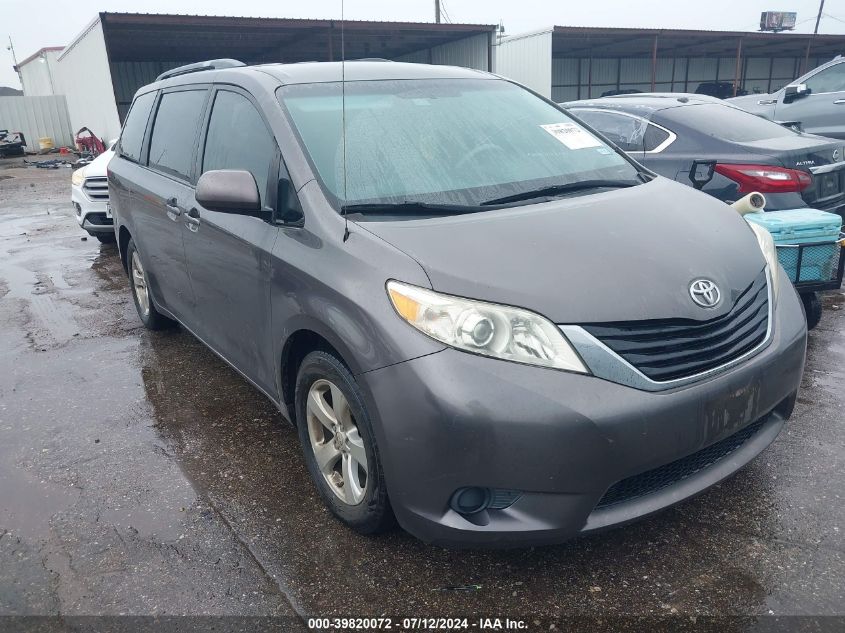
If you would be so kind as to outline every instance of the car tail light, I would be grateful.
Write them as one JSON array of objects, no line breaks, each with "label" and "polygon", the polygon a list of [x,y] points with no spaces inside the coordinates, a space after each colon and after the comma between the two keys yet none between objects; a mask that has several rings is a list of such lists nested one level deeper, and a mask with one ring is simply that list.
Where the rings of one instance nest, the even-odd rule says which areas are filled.
[{"label": "car tail light", "polygon": [[763,193],[774,193],[801,192],[812,185],[812,177],[810,173],[798,170],[764,165],[740,164],[716,164],[715,171],[739,184],[738,193],[747,193],[757,191]]}]

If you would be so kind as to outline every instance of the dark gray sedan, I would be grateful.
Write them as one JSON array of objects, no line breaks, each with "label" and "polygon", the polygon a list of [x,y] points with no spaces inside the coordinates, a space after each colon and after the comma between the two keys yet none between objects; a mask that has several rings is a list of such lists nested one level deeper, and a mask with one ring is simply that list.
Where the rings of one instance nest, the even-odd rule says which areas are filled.
[{"label": "dark gray sedan", "polygon": [[707,96],[676,94],[629,95],[566,103],[565,107],[579,118],[599,131],[641,163],[664,177],[691,185],[690,171],[696,161],[716,164],[712,179],[703,186],[703,191],[726,202],[732,202],[755,190],[765,194],[768,211],[808,207],[841,213],[845,204],[845,142],[797,132]]}]

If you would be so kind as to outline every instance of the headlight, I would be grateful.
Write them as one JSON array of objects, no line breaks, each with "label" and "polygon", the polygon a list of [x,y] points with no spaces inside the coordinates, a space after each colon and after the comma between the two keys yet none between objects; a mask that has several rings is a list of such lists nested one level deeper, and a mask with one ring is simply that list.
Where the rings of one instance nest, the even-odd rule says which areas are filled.
[{"label": "headlight", "polygon": [[72,177],[72,184],[76,186],[80,186],[83,184],[85,177],[84,173],[86,168],[83,166],[73,172]]},{"label": "headlight", "polygon": [[398,314],[414,327],[429,336],[452,347],[478,354],[522,363],[588,374],[586,367],[559,329],[546,318],[526,310],[446,295],[390,280],[387,285],[388,294]]},{"label": "headlight", "polygon": [[781,268],[778,259],[777,250],[772,237],[770,233],[764,228],[751,222],[747,222],[757,238],[758,243],[770,270],[772,285],[772,296],[776,299],[779,286],[780,272]]}]

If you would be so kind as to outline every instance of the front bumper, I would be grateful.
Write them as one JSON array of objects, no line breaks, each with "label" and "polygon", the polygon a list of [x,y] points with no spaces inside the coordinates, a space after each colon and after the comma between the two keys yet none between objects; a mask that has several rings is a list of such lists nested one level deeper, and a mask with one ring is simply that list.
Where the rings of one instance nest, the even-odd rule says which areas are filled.
[{"label": "front bumper", "polygon": [[80,186],[72,185],[72,199],[77,221],[82,228],[90,233],[110,233],[114,231],[113,219],[109,210],[108,201],[104,200],[92,200],[88,197]]},{"label": "front bumper", "polygon": [[[421,539],[446,545],[517,546],[559,542],[579,534],[634,520],[692,496],[742,467],[774,439],[791,410],[803,371],[806,343],[806,327],[799,300],[789,281],[782,278],[770,344],[745,362],[706,380],[668,391],[648,392],[598,378],[484,358],[450,349],[358,376],[369,404],[393,509],[401,526]],[[756,433],[725,457],[656,492],[596,509],[606,492],[618,482],[687,457],[736,434],[757,421]],[[466,517],[448,507],[453,491],[466,485],[520,491],[522,495],[510,508],[485,511],[486,516]]]}]

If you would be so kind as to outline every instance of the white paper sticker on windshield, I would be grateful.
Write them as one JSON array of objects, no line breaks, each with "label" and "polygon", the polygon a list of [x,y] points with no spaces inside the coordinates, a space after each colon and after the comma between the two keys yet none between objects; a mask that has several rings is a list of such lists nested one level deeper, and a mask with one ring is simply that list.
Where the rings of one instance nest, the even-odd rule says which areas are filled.
[{"label": "white paper sticker on windshield", "polygon": [[602,146],[601,141],[573,122],[560,123],[543,125],[539,126],[570,149],[582,149]]}]

